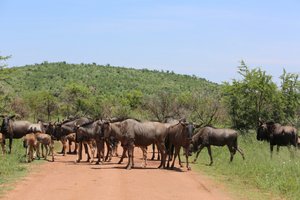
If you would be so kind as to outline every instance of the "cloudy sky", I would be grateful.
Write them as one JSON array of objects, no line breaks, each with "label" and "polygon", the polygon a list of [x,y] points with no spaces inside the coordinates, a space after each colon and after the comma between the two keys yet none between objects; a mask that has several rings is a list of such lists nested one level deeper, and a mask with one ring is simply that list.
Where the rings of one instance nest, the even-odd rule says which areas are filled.
[{"label": "cloudy sky", "polygon": [[182,74],[192,74],[219,83],[239,77],[236,71],[240,61],[244,60],[249,67],[261,67],[276,78],[281,75],[284,67],[288,72],[300,73],[300,1],[284,0],[273,1],[267,0],[262,1],[252,0],[202,0],[117,0],[111,1],[89,0],[53,0],[49,1],[31,0],[22,1],[12,0],[0,0],[0,55],[13,55],[7,63],[11,66],[19,66],[47,61],[51,62],[62,61],[73,63],[89,63],[108,64],[118,66],[164,70],[170,70]]}]

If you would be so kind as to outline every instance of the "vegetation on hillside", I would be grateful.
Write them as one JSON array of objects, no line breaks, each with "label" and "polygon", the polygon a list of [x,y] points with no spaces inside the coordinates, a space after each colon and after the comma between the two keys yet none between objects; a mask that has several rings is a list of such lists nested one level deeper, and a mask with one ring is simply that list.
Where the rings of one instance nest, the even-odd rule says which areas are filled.
[{"label": "vegetation on hillside", "polygon": [[[10,74],[0,82],[3,93],[0,109],[0,113],[9,113],[13,112],[18,114],[23,118],[31,118],[35,119],[40,118],[46,120],[56,120],[58,116],[66,117],[72,115],[88,115],[94,117],[129,116],[137,116],[146,119],[150,119],[161,120],[168,115],[177,116],[185,114],[184,103],[186,107],[191,96],[194,98],[209,95],[209,97],[219,94],[219,85],[194,76],[180,75],[170,72],[151,71],[146,69],[138,70],[118,67],[104,66],[93,64],[68,64],[64,62],[56,63],[45,63],[4,69],[2,70]],[[150,106],[156,101],[161,101],[162,104],[158,115]],[[166,98],[174,105],[162,105],[167,103]]]}]

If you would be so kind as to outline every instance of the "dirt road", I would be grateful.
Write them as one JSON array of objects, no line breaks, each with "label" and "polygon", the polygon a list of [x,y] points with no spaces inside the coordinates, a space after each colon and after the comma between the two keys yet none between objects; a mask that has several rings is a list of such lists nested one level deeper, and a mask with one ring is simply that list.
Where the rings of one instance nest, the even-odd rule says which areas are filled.
[{"label": "dirt road", "polygon": [[77,164],[73,163],[77,156],[73,155],[62,156],[57,154],[55,163],[50,162],[41,165],[35,166],[30,174],[24,180],[17,183],[15,189],[6,194],[2,199],[15,200],[21,199],[24,200],[69,200],[86,199],[91,200],[96,199],[119,200],[137,200],[141,199],[145,200],[164,199],[162,200],[191,199],[203,199],[207,200],[214,199],[218,200],[222,199],[231,199],[223,190],[223,188],[206,177],[198,174],[192,171],[187,172],[184,168],[173,171],[157,169],[158,161],[149,161],[146,169],[140,168],[141,162],[141,150],[136,147],[135,154],[135,169],[129,170],[124,170],[127,160],[126,158],[124,164],[117,165],[118,158],[114,158],[112,162],[99,165],[89,164],[85,162]]}]

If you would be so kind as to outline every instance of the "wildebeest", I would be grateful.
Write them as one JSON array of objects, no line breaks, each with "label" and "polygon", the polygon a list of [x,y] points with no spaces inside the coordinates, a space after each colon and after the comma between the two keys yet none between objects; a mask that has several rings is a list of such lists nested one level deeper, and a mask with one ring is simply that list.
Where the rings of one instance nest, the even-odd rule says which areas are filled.
[{"label": "wildebeest", "polygon": [[38,126],[42,126],[42,124],[35,125],[32,123],[28,121],[15,121],[12,119],[16,116],[15,115],[11,116],[5,116],[1,115],[0,117],[3,117],[3,121],[2,123],[1,130],[5,137],[5,138],[9,138],[9,153],[11,153],[12,146],[12,142],[13,138],[17,139],[21,138],[27,134],[27,133],[42,130],[42,127],[38,127]]},{"label": "wildebeest", "polygon": [[47,161],[47,157],[49,153],[49,150],[52,156],[52,162],[54,162],[54,144],[53,140],[52,140],[50,135],[43,133],[37,132],[39,133],[34,133],[35,136],[37,141],[37,156],[40,160],[40,151],[39,147],[40,145],[44,147],[46,149],[46,153],[43,155],[42,155]]},{"label": "wildebeest", "polygon": [[279,151],[279,147],[282,146],[287,146],[290,150],[290,145],[297,147],[298,141],[297,129],[291,126],[283,126],[279,123],[275,123],[271,121],[271,122],[264,123],[260,122],[257,131],[257,140],[261,141],[264,140],[268,141],[270,143],[270,147],[271,157],[272,157],[273,150],[273,146],[277,145],[277,151]]},{"label": "wildebeest", "polygon": [[69,150],[69,154],[70,154],[72,153],[71,149],[72,143],[75,143],[75,147],[73,152],[73,154],[77,154],[78,144],[76,142],[76,133],[71,133],[66,136],[65,137],[67,143],[68,141]]},{"label": "wildebeest", "polygon": [[164,142],[167,132],[167,127],[165,124],[157,122],[140,122],[136,120],[132,119],[127,119],[120,122],[109,123],[111,122],[103,122],[102,127],[103,133],[106,138],[112,135],[116,137],[121,143],[125,150],[128,150],[128,163],[125,169],[130,169],[134,166],[133,161],[133,154],[134,146],[142,147],[146,147],[154,143],[158,146],[162,156],[161,162],[158,168],[164,167],[165,161],[165,147]]},{"label": "wildebeest", "polygon": [[169,163],[171,159],[171,155],[173,150],[171,149],[173,144],[175,151],[175,152],[171,168],[174,168],[175,161],[177,156],[178,156],[180,166],[182,167],[179,152],[180,154],[180,149],[182,146],[185,150],[186,162],[186,166],[189,171],[191,169],[189,165],[188,159],[190,144],[191,144],[193,131],[195,127],[194,124],[181,121],[176,124],[169,127],[168,126],[167,134],[166,143],[168,143],[168,150],[167,150],[169,157],[167,167],[169,167]]},{"label": "wildebeest", "polygon": [[[62,122],[58,122],[53,124],[51,122],[45,132],[53,136],[56,140],[60,140],[62,143],[63,145],[62,152],[64,156],[66,152],[65,151],[66,147],[64,143],[65,139],[66,136],[71,133],[75,133],[77,128],[77,125],[80,125],[92,121],[91,119],[84,117],[80,117],[82,118],[72,119],[68,119]],[[84,145],[86,153],[88,154],[88,148],[86,144]],[[88,157],[88,161],[90,159],[89,155]]]},{"label": "wildebeest", "polygon": [[5,138],[3,134],[1,132],[0,134],[0,143],[2,150],[2,154],[5,154]]},{"label": "wildebeest", "polygon": [[230,163],[233,159],[233,157],[237,151],[242,155],[243,159],[245,159],[243,151],[238,147],[238,132],[234,130],[230,129],[219,129],[211,127],[204,127],[200,129],[196,132],[196,133],[192,138],[192,142],[191,149],[195,152],[197,152],[194,162],[196,162],[197,158],[198,158],[199,154],[204,147],[207,147],[209,156],[210,156],[210,162],[209,166],[213,164],[213,161],[211,153],[211,145],[216,146],[222,146],[227,145],[228,148],[230,152]]},{"label": "wildebeest", "polygon": [[30,133],[26,134],[23,138],[23,146],[25,149],[25,155],[27,159],[27,162],[32,162],[34,158],[33,156],[34,152],[35,150],[36,152],[37,145],[37,141],[36,137],[34,133]]},{"label": "wildebeest", "polygon": [[78,156],[78,160],[77,158],[76,162],[80,162],[82,158],[82,146],[83,142],[87,142],[90,147],[92,154],[92,158],[91,162],[93,162],[94,152],[94,148],[92,145],[93,140],[96,141],[97,150],[97,154],[98,160],[96,164],[99,164],[102,156],[102,159],[104,154],[103,149],[104,143],[102,138],[101,137],[101,128],[102,120],[97,120],[95,121],[91,121],[80,125],[74,124],[77,126],[76,133],[76,142],[79,143]]}]

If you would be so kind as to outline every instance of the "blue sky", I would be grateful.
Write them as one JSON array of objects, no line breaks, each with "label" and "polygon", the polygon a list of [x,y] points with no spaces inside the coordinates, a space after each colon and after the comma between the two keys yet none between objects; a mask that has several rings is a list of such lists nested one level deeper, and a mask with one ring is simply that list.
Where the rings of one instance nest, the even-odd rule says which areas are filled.
[{"label": "blue sky", "polygon": [[213,1],[187,0],[183,1],[173,0],[116,0],[112,1],[80,0],[53,0],[49,1],[31,0],[22,1],[12,0],[0,0],[0,55],[13,55],[7,63],[11,66],[19,66],[47,61],[51,62],[62,61],[73,63],[90,63],[107,64],[127,67],[171,70],[177,73],[186,74],[192,74],[216,82],[229,81],[233,78],[238,78],[237,67],[242,59],[251,67],[261,67],[275,77],[280,76],[284,67],[288,72],[300,73],[300,2],[291,0],[279,1],[257,1],[223,0]]}]

